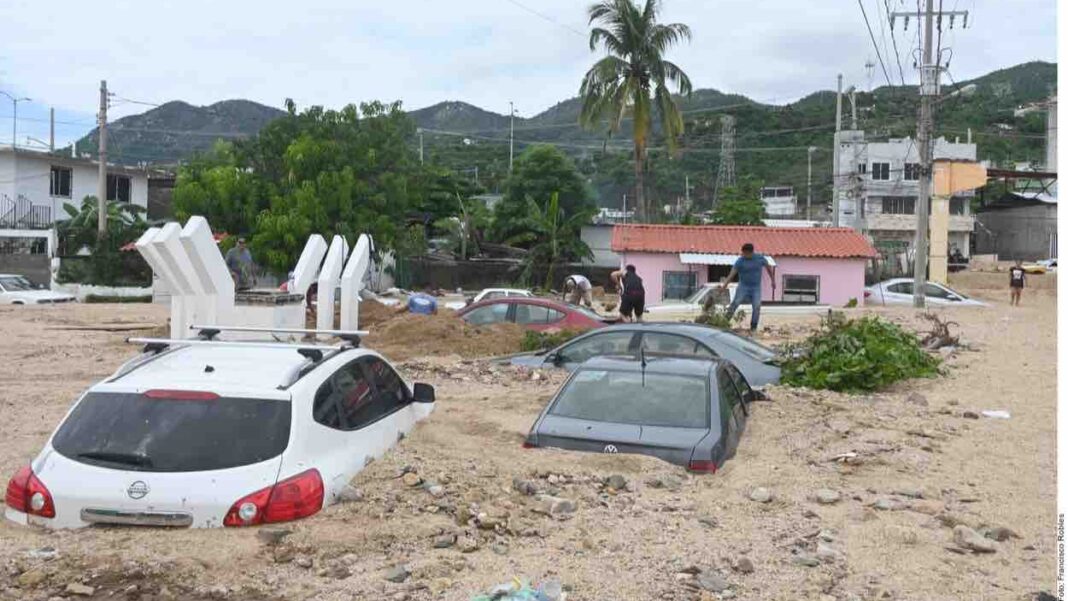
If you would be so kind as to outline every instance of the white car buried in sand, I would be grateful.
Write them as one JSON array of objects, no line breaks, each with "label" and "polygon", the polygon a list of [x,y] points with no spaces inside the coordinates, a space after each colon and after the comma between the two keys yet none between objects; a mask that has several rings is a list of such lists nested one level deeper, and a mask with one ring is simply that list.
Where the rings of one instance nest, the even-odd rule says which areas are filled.
[{"label": "white car buried in sand", "polygon": [[98,524],[190,527],[235,527],[287,521],[310,516],[337,499],[346,485],[370,460],[383,454],[433,410],[434,389],[426,384],[408,385],[386,360],[373,351],[358,348],[358,337],[336,346],[263,342],[226,342],[210,340],[215,333],[203,330],[200,340],[134,340],[145,345],[145,353],[122,366],[114,375],[92,386],[74,405],[37,457],[12,478],[6,491],[7,517],[16,522],[55,528],[75,528]]}]

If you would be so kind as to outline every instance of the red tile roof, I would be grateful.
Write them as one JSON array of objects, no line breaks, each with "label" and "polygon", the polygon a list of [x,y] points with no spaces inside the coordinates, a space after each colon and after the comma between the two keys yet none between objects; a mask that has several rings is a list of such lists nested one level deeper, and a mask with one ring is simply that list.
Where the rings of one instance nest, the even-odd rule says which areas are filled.
[{"label": "red tile roof", "polygon": [[824,257],[829,258],[870,258],[878,256],[877,252],[864,236],[850,228],[775,228],[759,226],[697,226],[641,224],[641,225],[614,225],[611,246],[615,252],[712,253],[739,253],[742,245],[748,242],[754,244],[756,252],[776,256]]}]

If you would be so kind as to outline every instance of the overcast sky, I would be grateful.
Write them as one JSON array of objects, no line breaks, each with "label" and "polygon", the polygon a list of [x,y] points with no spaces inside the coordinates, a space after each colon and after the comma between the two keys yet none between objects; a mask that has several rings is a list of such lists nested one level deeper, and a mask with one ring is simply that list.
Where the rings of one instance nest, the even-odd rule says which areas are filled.
[{"label": "overcast sky", "polygon": [[[29,135],[47,139],[48,106],[56,107],[59,142],[79,137],[92,127],[101,78],[116,95],[112,117],[147,111],[147,106],[125,102],[121,98],[158,103],[178,99],[199,105],[242,97],[278,107],[290,96],[301,106],[320,104],[332,107],[370,99],[401,100],[409,110],[445,100],[461,100],[504,114],[513,100],[518,114],[529,117],[577,93],[581,77],[596,56],[588,50],[584,0],[311,0],[279,2],[272,0],[113,0],[107,3],[78,0],[3,0],[0,4],[0,90],[34,99],[19,106],[19,144]],[[695,86],[744,94],[762,102],[782,103],[834,85],[836,72],[862,88],[886,82],[879,65],[870,75],[864,63],[878,60],[858,4],[853,0],[664,0],[663,21],[689,23],[694,38],[668,55],[688,73]],[[946,31],[942,45],[952,47],[951,75],[956,82],[1024,61],[1056,59],[1055,0],[944,0],[944,7],[970,10],[969,29]],[[892,79],[900,81],[882,0],[862,0]],[[916,80],[911,58],[917,27],[914,19],[905,33],[899,20],[895,33],[906,82]],[[0,143],[10,141],[11,103],[0,95]],[[907,10],[907,0],[887,0],[893,10]]]}]

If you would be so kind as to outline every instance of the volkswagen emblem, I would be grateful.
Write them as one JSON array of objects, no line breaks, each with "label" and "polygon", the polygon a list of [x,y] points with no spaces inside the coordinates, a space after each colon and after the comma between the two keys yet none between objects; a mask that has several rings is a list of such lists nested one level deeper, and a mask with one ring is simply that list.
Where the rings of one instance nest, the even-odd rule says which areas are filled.
[{"label": "volkswagen emblem", "polygon": [[614,454],[618,453],[618,449],[615,445],[609,444],[604,447],[603,452],[607,454]]},{"label": "volkswagen emblem", "polygon": [[144,498],[149,493],[150,489],[146,482],[142,481],[136,481],[128,487],[126,492],[131,499],[138,500]]}]

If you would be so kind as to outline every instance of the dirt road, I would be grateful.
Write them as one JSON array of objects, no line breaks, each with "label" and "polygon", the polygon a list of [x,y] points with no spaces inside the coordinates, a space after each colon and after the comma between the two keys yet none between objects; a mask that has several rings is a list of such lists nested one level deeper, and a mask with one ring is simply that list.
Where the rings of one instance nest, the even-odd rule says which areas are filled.
[{"label": "dirt road", "polygon": [[[329,508],[312,518],[287,526],[294,531],[278,548],[260,543],[254,530],[176,531],[118,529],[52,533],[0,524],[0,599],[49,599],[80,583],[93,589],[88,599],[464,599],[515,576],[563,581],[572,600],[737,598],[766,600],[1025,599],[1038,590],[1053,590],[1055,561],[1056,298],[1044,295],[1013,311],[999,297],[991,308],[951,311],[972,350],[947,359],[946,377],[908,382],[880,395],[853,396],[774,388],[771,402],[756,403],[738,455],[715,476],[697,476],[648,458],[521,449],[520,443],[537,412],[562,379],[559,374],[531,374],[448,357],[419,358],[403,364],[411,377],[437,385],[439,403],[434,414],[390,454],[361,473],[353,483],[361,499]],[[163,323],[160,307],[79,305],[49,308],[0,308],[0,360],[5,376],[0,392],[0,470],[5,478],[34,456],[80,390],[113,370],[131,351],[116,333],[48,329],[56,326],[113,322]],[[1013,531],[991,554],[961,554],[951,550],[956,524]],[[575,502],[575,512],[544,516],[536,499],[515,489],[516,479],[525,490],[546,491]],[[812,325],[810,318],[768,319],[774,328],[796,336]],[[888,318],[921,328],[910,310],[876,309]],[[412,572],[403,583],[387,581],[384,573],[401,562]],[[985,410],[1008,410],[1010,419],[964,417]],[[607,489],[602,481],[619,474],[629,483],[624,490]],[[822,505],[814,497],[821,488],[838,494],[838,501]],[[408,486],[400,474],[414,470],[425,486]],[[768,489],[770,502],[750,500],[756,487]]]}]

